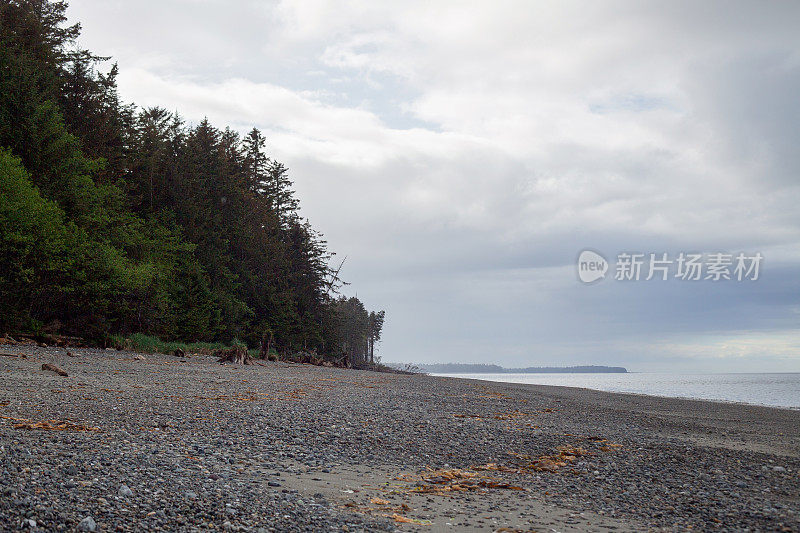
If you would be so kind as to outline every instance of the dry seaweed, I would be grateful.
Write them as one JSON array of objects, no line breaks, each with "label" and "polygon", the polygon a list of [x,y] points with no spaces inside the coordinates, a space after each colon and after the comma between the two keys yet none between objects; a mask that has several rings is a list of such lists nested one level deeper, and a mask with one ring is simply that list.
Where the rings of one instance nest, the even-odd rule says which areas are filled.
[{"label": "dry seaweed", "polygon": [[95,432],[100,428],[88,426],[67,421],[50,420],[40,421],[35,421],[4,416],[0,418],[13,421],[12,427],[15,429],[40,430],[57,431],[86,431]]},{"label": "dry seaweed", "polygon": [[477,491],[483,489],[525,490],[523,488],[498,480],[480,472],[458,469],[449,469],[435,470],[429,469],[425,472],[415,475],[400,475],[397,479],[414,483],[413,487],[407,492],[444,495],[453,493]]}]

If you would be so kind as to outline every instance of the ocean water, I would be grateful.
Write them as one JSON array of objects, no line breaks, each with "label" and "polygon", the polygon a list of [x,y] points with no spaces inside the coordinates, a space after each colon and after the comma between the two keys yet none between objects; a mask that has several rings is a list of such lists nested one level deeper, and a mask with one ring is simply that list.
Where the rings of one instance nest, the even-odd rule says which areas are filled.
[{"label": "ocean water", "polygon": [[503,382],[578,387],[613,392],[622,392],[671,397],[726,401],[786,408],[800,409],[800,373],[730,373],[708,374],[648,373],[602,374],[534,374],[513,373],[495,374],[433,374],[440,376],[458,377]]}]

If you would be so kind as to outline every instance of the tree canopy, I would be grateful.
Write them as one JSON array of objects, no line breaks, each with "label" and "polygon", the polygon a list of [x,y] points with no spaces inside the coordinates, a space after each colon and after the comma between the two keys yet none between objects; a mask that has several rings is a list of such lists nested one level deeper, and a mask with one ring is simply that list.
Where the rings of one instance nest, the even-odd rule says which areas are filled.
[{"label": "tree canopy", "polygon": [[288,168],[266,155],[267,139],[254,127],[244,138],[229,128],[219,129],[206,120],[188,127],[178,114],[156,107],[143,109],[121,101],[116,88],[117,64],[101,69],[109,60],[77,47],[80,25],[66,26],[65,1],[13,0],[0,3],[0,327],[4,330],[44,330],[77,335],[103,342],[111,334],[145,333],[168,339],[229,342],[236,337],[255,347],[268,333],[273,348],[283,352],[305,350],[340,359],[345,354],[354,365],[373,359],[385,313],[367,312],[360,300],[337,295],[341,282],[324,238],[301,215]]}]

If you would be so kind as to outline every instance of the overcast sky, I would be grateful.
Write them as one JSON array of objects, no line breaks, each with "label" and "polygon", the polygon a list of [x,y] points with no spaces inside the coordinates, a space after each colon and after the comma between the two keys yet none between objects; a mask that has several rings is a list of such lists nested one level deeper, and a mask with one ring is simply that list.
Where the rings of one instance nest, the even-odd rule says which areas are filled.
[{"label": "overcast sky", "polygon": [[[119,61],[121,96],[142,106],[163,106],[196,123],[206,116],[218,127],[231,126],[243,133],[255,125],[267,135],[269,154],[289,166],[306,216],[325,234],[333,251],[348,258],[342,275],[368,307],[388,312],[381,353],[387,362],[484,362],[508,366],[594,364],[622,365],[638,371],[800,371],[800,5],[795,2],[446,2],[167,0],[72,0],[68,15],[83,24],[82,46]],[[621,251],[649,253],[761,253],[764,258],[757,281],[616,281],[614,260]],[[575,259],[584,248],[596,249],[612,263],[607,278],[587,286],[578,280]]]}]

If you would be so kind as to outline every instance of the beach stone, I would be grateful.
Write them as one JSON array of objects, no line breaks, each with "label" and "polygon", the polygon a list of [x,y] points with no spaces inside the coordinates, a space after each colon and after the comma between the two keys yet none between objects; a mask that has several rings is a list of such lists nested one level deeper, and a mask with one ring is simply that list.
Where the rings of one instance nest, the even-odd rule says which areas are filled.
[{"label": "beach stone", "polygon": [[[0,415],[41,420],[56,418],[66,404],[82,424],[99,428],[101,433],[22,431],[0,424],[0,531],[30,530],[27,520],[37,520],[37,530],[73,532],[81,518],[98,513],[94,531],[220,531],[225,521],[232,531],[388,531],[403,527],[376,514],[385,513],[432,522],[457,532],[470,525],[487,530],[539,529],[572,530],[662,531],[673,530],[800,531],[796,506],[800,413],[687,400],[620,395],[565,388],[499,384],[429,376],[394,377],[388,374],[275,364],[245,368],[219,367],[210,356],[198,355],[183,365],[168,355],[148,354],[148,365],[131,362],[133,354],[80,349],[80,386],[50,393],[54,378],[19,360],[1,361],[12,371],[0,373]],[[535,471],[519,477],[497,469],[485,475],[523,487],[523,491],[489,489],[443,496],[433,494],[408,497],[409,484],[395,478],[402,473],[413,476],[430,468],[469,470],[488,463],[514,468],[520,457],[548,457],[567,445],[587,451],[556,471]],[[356,512],[376,496],[391,502],[371,515]],[[401,486],[395,494],[378,493],[386,480]],[[122,481],[138,488],[128,501],[123,498]],[[743,445],[735,449],[724,445],[739,435]],[[31,356],[40,358],[52,352],[40,350]],[[42,407],[35,416],[25,405]],[[345,509],[340,498],[357,506]]]},{"label": "beach stone", "polygon": [[118,493],[121,496],[125,497],[129,497],[133,496],[133,491],[126,485],[124,484],[120,486]]},{"label": "beach stone", "polygon": [[87,516],[80,521],[76,529],[80,532],[86,532],[91,533],[96,531],[97,526],[95,520],[91,516]]}]

